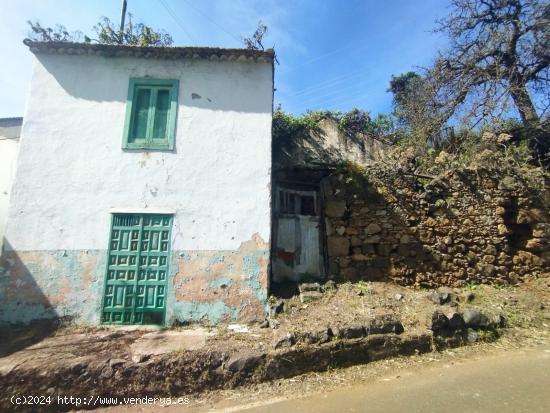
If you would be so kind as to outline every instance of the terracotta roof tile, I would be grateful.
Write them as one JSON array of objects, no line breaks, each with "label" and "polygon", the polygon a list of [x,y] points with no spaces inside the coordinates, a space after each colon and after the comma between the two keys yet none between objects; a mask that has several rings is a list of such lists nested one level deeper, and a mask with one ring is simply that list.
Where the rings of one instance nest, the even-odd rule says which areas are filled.
[{"label": "terracotta roof tile", "polygon": [[26,39],[22,42],[28,46],[31,52],[35,54],[40,53],[58,54],[79,55],[95,55],[105,57],[134,57],[168,59],[178,59],[182,58],[195,59],[238,61],[265,62],[273,62],[274,58],[274,52],[272,48],[264,51],[235,48],[197,47],[141,47],[135,46],[64,42],[39,42]]}]

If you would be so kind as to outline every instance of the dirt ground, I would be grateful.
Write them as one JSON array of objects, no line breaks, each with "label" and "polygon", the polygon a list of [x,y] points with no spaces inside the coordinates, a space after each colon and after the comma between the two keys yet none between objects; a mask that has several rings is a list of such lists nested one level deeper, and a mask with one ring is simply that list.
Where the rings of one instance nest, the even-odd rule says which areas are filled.
[{"label": "dirt ground", "polygon": [[[509,327],[544,329],[550,327],[550,278],[530,279],[516,286],[472,285],[460,289],[442,288],[437,291],[448,291],[456,297],[457,306],[437,305],[428,298],[435,290],[409,288],[382,282],[343,283],[325,292],[320,300],[304,304],[297,294],[284,300],[284,311],[274,316],[276,328],[262,328],[258,325],[236,326],[236,332],[226,325],[215,328],[204,327],[213,334],[207,338],[208,349],[226,351],[247,344],[259,350],[270,350],[275,339],[289,332],[317,331],[321,328],[365,322],[377,315],[392,314],[401,321],[406,332],[423,332],[430,328],[431,316],[437,308],[446,312],[468,308],[478,309],[489,315],[503,314]],[[129,358],[129,345],[143,335],[161,329],[157,327],[86,327],[70,325],[53,326],[40,324],[31,328],[9,329],[1,332],[3,339],[0,343],[0,356],[4,356],[43,338],[54,339],[63,343],[63,337],[72,336],[63,346],[71,346],[71,340],[76,346],[69,351],[77,357],[94,353],[96,357]],[[195,327],[190,326],[171,328],[171,332]],[[58,358],[54,357],[50,362],[55,363]]]},{"label": "dirt ground", "polygon": [[[90,388],[99,393],[100,382],[126,384],[129,391],[146,388],[151,377],[167,378],[163,385],[147,390],[148,394],[159,390],[168,391],[172,388],[187,394],[194,394],[196,400],[208,401],[231,396],[222,390],[203,392],[208,386],[233,388],[241,382],[221,384],[214,381],[226,380],[231,376],[203,373],[213,366],[220,366],[221,360],[244,350],[271,353],[282,352],[274,349],[274,344],[283,336],[354,324],[361,324],[378,315],[391,315],[401,321],[406,334],[426,334],[431,324],[431,316],[436,309],[446,312],[461,311],[467,308],[479,309],[488,316],[500,314],[506,318],[508,327],[502,331],[500,339],[493,343],[478,344],[446,353],[435,352],[425,356],[398,358],[377,362],[374,367],[364,370],[359,366],[346,369],[329,369],[328,373],[311,373],[284,380],[272,380],[267,383],[247,384],[248,392],[277,396],[279,390],[289,386],[299,389],[299,383],[320,388],[339,382],[362,380],[380,369],[399,369],[399,364],[424,363],[428,360],[437,360],[445,354],[467,354],[494,348],[521,348],[550,342],[550,279],[533,279],[516,286],[469,285],[461,289],[442,289],[452,295],[454,304],[436,305],[430,298],[434,291],[408,288],[380,282],[345,283],[326,290],[319,300],[303,304],[298,296],[282,299],[271,299],[271,303],[284,311],[274,315],[268,327],[257,325],[226,325],[215,328],[179,327],[174,329],[122,327],[84,328],[76,326],[50,326],[38,325],[31,328],[5,330],[1,332],[0,355],[0,387],[5,396],[20,391],[58,394],[59,385],[67,394],[78,378],[80,391]],[[197,383],[172,384],[170,374],[187,374],[202,378]],[[167,346],[155,346],[155,340],[172,334],[180,338]],[[151,354],[136,354],[136,345],[140,342],[142,347],[151,348]],[[307,350],[307,344],[298,342],[289,349],[293,351]],[[182,340],[178,332],[198,335],[192,340]],[[155,347],[162,347],[167,354],[155,352]],[[48,377],[57,384],[48,387]]]},{"label": "dirt ground", "polygon": [[430,329],[432,313],[439,308],[444,312],[460,311],[466,308],[478,309],[489,316],[502,315],[506,318],[508,326],[514,328],[544,330],[550,327],[550,279],[542,278],[528,280],[516,286],[480,285],[469,285],[461,289],[443,288],[436,291],[449,291],[456,299],[456,306],[444,305],[437,305],[428,298],[435,290],[409,288],[383,282],[364,282],[339,284],[337,289],[326,291],[320,300],[304,304],[297,295],[284,300],[284,312],[275,316],[277,328],[260,328],[256,326],[250,327],[250,335],[223,330],[209,340],[209,344],[215,348],[221,346],[225,348],[231,342],[249,341],[252,346],[259,350],[270,350],[273,341],[287,333],[317,331],[321,328],[364,323],[378,315],[391,314],[401,321],[406,332],[420,333]]},{"label": "dirt ground", "polygon": [[[508,359],[508,355],[541,352],[550,352],[550,335],[546,334],[539,337],[533,337],[532,330],[527,335],[525,331],[515,330],[513,334],[506,333],[499,342],[479,343],[469,346],[432,353],[387,359],[345,368],[338,368],[319,373],[307,373],[288,379],[281,379],[270,382],[242,386],[235,389],[209,391],[194,395],[180,395],[188,398],[189,402],[184,406],[127,404],[97,409],[98,412],[112,413],[119,412],[134,412],[149,413],[159,411],[159,407],[168,412],[223,412],[252,411],[267,406],[273,411],[282,411],[278,405],[285,402],[294,402],[306,397],[318,404],[318,411],[337,411],[325,408],[325,398],[334,393],[340,393],[359,388],[371,390],[373,385],[387,384],[393,385],[395,391],[401,391],[403,384],[402,378],[416,378],[432,371],[438,371],[444,374],[459,367],[467,368],[480,362],[501,358]],[[453,410],[464,411],[464,406],[457,404]],[[295,404],[292,411],[301,411]],[[545,411],[542,405],[540,411]],[[349,411],[363,411],[358,409]]]}]

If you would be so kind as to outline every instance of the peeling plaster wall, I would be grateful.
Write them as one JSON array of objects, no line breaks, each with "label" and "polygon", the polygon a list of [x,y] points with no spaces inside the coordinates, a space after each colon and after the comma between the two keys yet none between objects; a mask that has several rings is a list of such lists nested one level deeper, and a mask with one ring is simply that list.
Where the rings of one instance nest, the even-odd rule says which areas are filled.
[{"label": "peeling plaster wall", "polygon": [[0,322],[19,323],[27,323],[35,319],[67,317],[89,323],[98,324],[99,320],[103,279],[106,263],[106,252],[97,250],[62,250],[58,251],[6,251],[0,262],[0,295],[2,302],[0,306]]},{"label": "peeling plaster wall", "polygon": [[[47,302],[43,316],[68,315],[83,323],[98,323],[102,293],[111,211],[169,212],[174,214],[172,237],[173,264],[168,284],[167,320],[216,322],[223,319],[256,319],[263,311],[267,290],[267,271],[270,234],[270,195],[272,84],[272,65],[267,63],[217,62],[202,60],[165,60],[87,56],[39,55],[36,61],[22,134],[17,170],[13,186],[5,238],[7,251],[0,264],[0,322],[27,321],[40,316],[40,303]],[[126,151],[121,149],[128,84],[130,77],[180,79],[175,150],[162,152]],[[97,257],[89,277],[78,263],[87,256]],[[224,276],[233,281],[224,288]]]},{"label": "peeling plaster wall", "polygon": [[215,251],[195,250],[180,251],[174,255],[172,262],[173,283],[169,292],[166,318],[168,323],[195,321],[215,324],[221,321],[238,320],[245,322],[259,321],[264,318],[264,305],[267,298],[269,249],[268,244],[257,235],[250,240],[242,244],[238,250]]}]

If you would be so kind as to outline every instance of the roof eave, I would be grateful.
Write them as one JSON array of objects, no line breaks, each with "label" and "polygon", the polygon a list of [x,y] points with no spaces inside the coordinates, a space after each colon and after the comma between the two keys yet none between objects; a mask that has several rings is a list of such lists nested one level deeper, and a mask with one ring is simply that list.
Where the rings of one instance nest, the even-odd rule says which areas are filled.
[{"label": "roof eave", "polygon": [[87,55],[107,57],[132,57],[147,58],[170,59],[199,59],[215,61],[225,61],[260,62],[273,63],[275,54],[273,49],[262,50],[255,50],[235,48],[197,47],[144,47],[121,45],[113,45],[67,42],[41,42],[25,39],[23,42],[33,54],[45,53],[50,54],[83,55]]}]

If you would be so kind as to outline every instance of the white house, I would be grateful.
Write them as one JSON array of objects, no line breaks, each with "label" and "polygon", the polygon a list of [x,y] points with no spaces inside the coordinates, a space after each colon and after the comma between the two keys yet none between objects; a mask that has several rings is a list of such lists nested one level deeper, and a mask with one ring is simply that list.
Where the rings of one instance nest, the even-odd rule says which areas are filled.
[{"label": "white house", "polygon": [[84,324],[114,323],[129,324],[201,321],[213,323],[225,320],[253,321],[263,318],[267,292],[271,220],[271,132],[273,89],[273,51],[207,48],[146,48],[68,43],[44,43],[24,41],[35,56],[34,71],[23,124],[18,161],[9,208],[0,273],[0,323],[13,323],[53,317],[67,317]]},{"label": "white house", "polygon": [[22,121],[21,117],[13,118],[0,118],[0,252],[2,248],[4,230],[6,222],[9,199],[13,177]]}]

